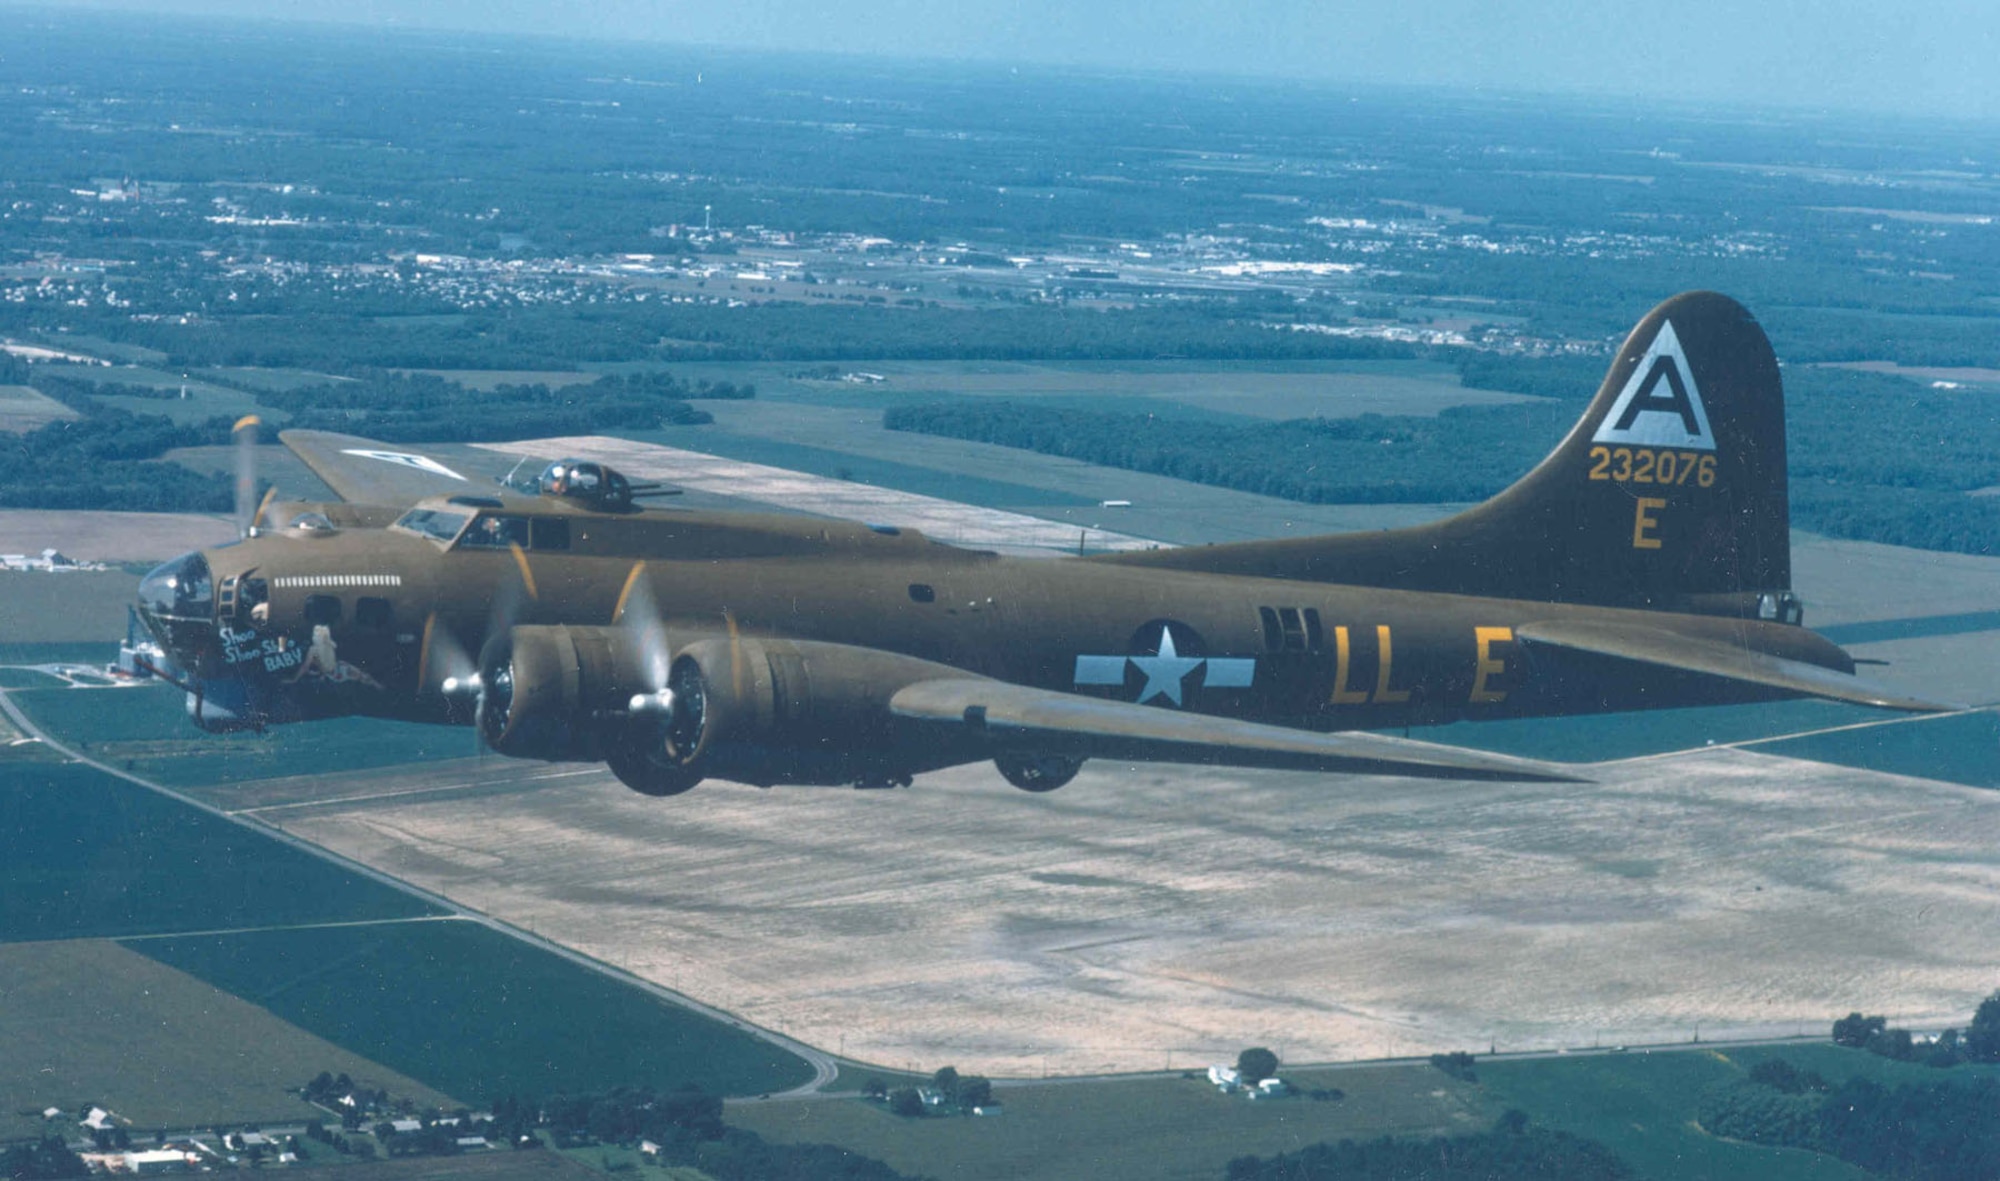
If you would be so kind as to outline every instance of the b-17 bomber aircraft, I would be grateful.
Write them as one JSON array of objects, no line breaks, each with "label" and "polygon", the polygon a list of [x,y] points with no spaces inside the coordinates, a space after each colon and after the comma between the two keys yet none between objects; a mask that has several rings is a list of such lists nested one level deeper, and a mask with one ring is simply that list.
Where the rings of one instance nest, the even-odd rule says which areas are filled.
[{"label": "b-17 bomber aircraft", "polygon": [[164,653],[153,670],[183,687],[196,725],[219,732],[352,714],[474,727],[495,752],[532,759],[605,761],[622,782],[647,795],[677,795],[707,776],[754,784],[904,785],[927,770],[991,759],[1007,782],[1034,792],[1061,787],[1089,757],[1469,778],[1560,778],[1546,765],[1368,732],[1416,724],[1816,697],[1908,710],[1949,708],[1858,679],[1847,653],[1805,628],[1791,585],[1783,398],[1779,368],[1762,328],[1736,301],[1698,291],[1662,303],[1632,330],[1579,424],[1541,464],[1491,501],[1428,525],[1377,532],[1060,558],[1009,557],[936,543],[913,531],[809,517],[640,506],[648,489],[588,460],[552,463],[531,493],[475,483],[440,461],[342,435],[293,431],[280,436],[343,500],[264,506],[236,542],[190,553],[150,573],[136,610]]}]

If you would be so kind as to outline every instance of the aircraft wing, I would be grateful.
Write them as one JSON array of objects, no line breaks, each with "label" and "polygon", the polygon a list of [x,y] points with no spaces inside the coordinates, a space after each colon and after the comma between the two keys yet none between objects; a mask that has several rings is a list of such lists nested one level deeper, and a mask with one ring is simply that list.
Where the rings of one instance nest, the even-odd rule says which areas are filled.
[{"label": "aircraft wing", "polygon": [[984,730],[997,745],[1075,756],[1442,778],[1532,781],[1572,781],[1578,778],[1548,764],[1364,732],[1321,733],[1087,697],[987,679],[931,679],[906,686],[891,697],[890,710],[900,718]]},{"label": "aircraft wing", "polygon": [[1629,627],[1570,621],[1552,621],[1517,626],[1513,631],[1518,641],[1635,661],[1645,664],[1785,690],[1799,694],[1883,708],[1925,712],[1949,712],[1966,707],[1929,700],[1835,670],[1706,639],[1693,638],[1662,629]]},{"label": "aircraft wing", "polygon": [[321,431],[293,430],[281,432],[278,438],[344,501],[381,505],[407,505],[432,495],[461,493],[496,495],[495,486],[432,458],[396,446],[349,435]]}]

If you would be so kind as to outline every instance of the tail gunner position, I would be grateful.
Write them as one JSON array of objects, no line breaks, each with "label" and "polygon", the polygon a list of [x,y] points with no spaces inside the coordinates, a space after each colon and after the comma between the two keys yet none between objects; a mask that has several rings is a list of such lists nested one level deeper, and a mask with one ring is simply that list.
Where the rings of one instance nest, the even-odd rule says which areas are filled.
[{"label": "tail gunner position", "polygon": [[941,545],[911,531],[796,516],[639,507],[646,489],[593,462],[553,464],[533,495],[480,489],[445,463],[344,436],[292,431],[281,437],[344,501],[265,506],[234,543],[192,553],[158,568],[142,584],[137,611],[163,651],[158,671],[186,689],[192,718],[206,730],[231,730],[351,714],[474,726],[496,752],[535,759],[604,759],[623,782],[648,795],[678,794],[709,775],[751,783],[898,784],[923,771],[991,758],[1008,781],[1029,791],[1061,787],[1088,757],[1460,777],[1547,777],[1537,764],[1362,732],[1421,723],[1818,697],[1899,709],[1947,709],[1859,679],[1843,650],[1804,628],[1791,584],[1782,383],[1771,347],[1750,313],[1723,295],[1693,292],[1661,304],[1634,328],[1581,421],[1540,465],[1491,501],[1437,523],[1391,531],[1052,560],[1010,558]]}]

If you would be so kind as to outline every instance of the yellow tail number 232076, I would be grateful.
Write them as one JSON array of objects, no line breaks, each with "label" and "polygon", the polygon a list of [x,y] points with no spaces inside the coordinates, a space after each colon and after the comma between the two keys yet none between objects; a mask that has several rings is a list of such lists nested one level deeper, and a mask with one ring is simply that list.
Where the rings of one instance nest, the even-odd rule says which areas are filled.
[{"label": "yellow tail number 232076", "polygon": [[1702,489],[1712,487],[1716,480],[1716,459],[1712,453],[1620,447],[1613,448],[1597,445],[1590,448],[1589,480],[1668,486],[1683,486],[1691,482]]}]

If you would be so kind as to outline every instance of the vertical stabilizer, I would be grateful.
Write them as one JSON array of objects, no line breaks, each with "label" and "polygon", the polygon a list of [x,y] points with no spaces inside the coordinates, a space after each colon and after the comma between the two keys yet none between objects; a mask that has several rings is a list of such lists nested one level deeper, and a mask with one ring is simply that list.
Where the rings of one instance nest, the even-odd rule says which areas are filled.
[{"label": "vertical stabilizer", "polygon": [[1551,601],[1779,616],[1790,614],[1789,521],[1783,393],[1777,362],[1762,328],[1742,305],[1718,293],[1694,292],[1675,296],[1649,313],[1628,336],[1582,419],[1542,463],[1495,498],[1452,517],[1420,527],[1381,532],[1120,555],[1099,560],[1214,572]]}]

